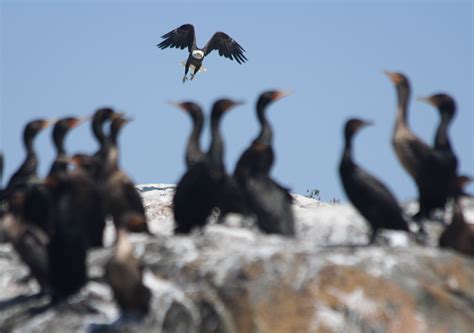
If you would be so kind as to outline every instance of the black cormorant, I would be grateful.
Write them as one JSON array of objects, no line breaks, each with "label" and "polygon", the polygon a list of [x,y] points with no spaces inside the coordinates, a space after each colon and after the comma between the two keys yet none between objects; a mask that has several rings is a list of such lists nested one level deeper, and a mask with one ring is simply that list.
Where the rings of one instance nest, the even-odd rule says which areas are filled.
[{"label": "black cormorant", "polygon": [[345,145],[341,161],[339,167],[339,174],[345,191],[348,197],[354,206],[369,223],[372,229],[372,233],[370,237],[370,243],[374,242],[379,229],[386,229],[401,230],[409,232],[408,224],[404,217],[396,199],[387,187],[381,182],[354,163],[352,156],[352,137],[362,128],[372,123],[357,119],[351,119],[346,122],[344,130]]},{"label": "black cormorant", "polygon": [[239,64],[244,63],[247,59],[244,54],[245,51],[237,42],[224,32],[216,32],[204,47],[201,49],[196,46],[196,41],[194,27],[190,24],[185,24],[161,36],[164,40],[157,45],[160,49],[171,48],[177,48],[182,49],[187,48],[189,52],[188,58],[185,64],[185,74],[183,78],[183,84],[187,79],[187,74],[191,65],[194,69],[190,79],[192,80],[201,68],[203,59],[213,50],[217,50],[220,56],[223,56],[231,60],[236,60]]},{"label": "black cormorant", "polygon": [[16,187],[21,186],[33,181],[37,181],[37,169],[38,161],[36,153],[34,149],[33,143],[38,133],[42,130],[49,126],[51,122],[43,119],[29,121],[23,130],[23,141],[26,152],[26,158],[17,170],[11,177],[4,191],[5,195]]},{"label": "black cormorant", "polygon": [[[144,285],[142,280],[143,276],[143,267],[139,259],[133,255],[133,246],[128,237],[128,233],[126,229],[122,227],[117,227],[117,239],[115,249],[113,255],[105,266],[105,279],[111,288],[115,299],[123,315],[131,315],[141,317],[145,315],[149,312],[150,302],[152,295],[148,287]],[[128,224],[125,220],[123,224]]]},{"label": "black cormorant", "polygon": [[386,74],[395,85],[397,92],[397,114],[395,127],[392,138],[392,144],[399,160],[405,169],[413,178],[418,188],[419,198],[419,211],[414,215],[414,219],[419,222],[424,218],[430,218],[433,211],[438,208],[444,208],[446,201],[446,194],[439,190],[439,186],[444,180],[437,179],[440,177],[445,177],[443,154],[439,154],[435,149],[430,147],[413,133],[408,126],[408,103],[410,95],[410,85],[406,76],[400,73],[385,72]]},{"label": "black cormorant", "polygon": [[[214,103],[213,109],[211,113],[211,133],[212,131],[211,146],[205,156],[200,155],[201,160],[193,164],[185,173],[176,186],[176,190],[173,199],[173,211],[176,225],[175,230],[176,233],[188,233],[195,227],[201,227],[205,225],[213,207],[220,205],[216,200],[218,191],[222,190],[222,185],[226,175],[222,160],[223,148],[223,142],[218,129],[220,120],[223,114],[240,103],[227,99],[221,99]],[[184,104],[180,104],[188,109],[190,105]]]},{"label": "black cormorant", "polygon": [[15,191],[20,191],[24,194],[23,213],[24,221],[38,226],[43,229],[46,233],[50,233],[51,223],[51,203],[50,196],[48,192],[37,176],[38,159],[33,144],[37,134],[49,125],[52,121],[41,119],[28,122],[23,133],[23,140],[27,155],[24,161],[19,168],[11,177],[6,188],[3,191],[3,197],[8,199]]},{"label": "black cormorant", "polygon": [[274,157],[272,146],[272,129],[265,115],[266,107],[272,102],[287,95],[287,93],[280,91],[268,91],[261,94],[257,102],[257,114],[261,127],[259,135],[257,137],[241,156],[234,171],[234,178],[243,192],[246,199],[246,207],[256,216],[258,225],[261,230],[267,233],[276,233],[288,236],[295,236],[295,231],[294,218],[291,207],[292,201],[292,197],[288,190],[276,182],[270,177],[269,172],[273,163]]},{"label": "black cormorant", "polygon": [[69,131],[79,125],[84,119],[73,117],[67,117],[59,120],[55,123],[52,136],[54,145],[56,150],[56,156],[49,171],[49,175],[53,175],[59,173],[63,173],[67,171],[67,162],[63,160],[66,156],[66,152],[64,146],[64,142],[65,138]]},{"label": "black cormorant", "polygon": [[456,112],[456,105],[454,100],[451,96],[441,93],[425,98],[419,98],[419,100],[423,101],[437,108],[441,117],[434,139],[434,147],[440,169],[436,181],[437,191],[441,201],[446,201],[458,189],[456,177],[458,164],[458,161],[451,144],[448,132],[449,127]]},{"label": "black cormorant", "polygon": [[[106,191],[107,195],[106,202],[107,211],[112,215],[116,227],[122,226],[133,232],[141,232],[150,233],[148,227],[146,215],[141,196],[136,189],[134,184],[130,179],[119,167],[119,158],[118,137],[119,133],[123,126],[131,120],[121,117],[116,117],[111,122],[109,156],[105,164],[106,174]],[[121,225],[124,221],[124,216],[127,216],[126,225]]]},{"label": "black cormorant", "polygon": [[[461,253],[469,255],[474,255],[474,224],[468,223],[466,221],[462,209],[461,203],[458,194],[453,197],[453,209],[451,222],[445,229],[441,235],[439,241],[439,246],[445,248],[451,248]],[[457,186],[459,187],[458,193],[461,193],[463,188],[473,180],[465,176],[461,176],[456,179]]]},{"label": "black cormorant", "polygon": [[28,266],[30,275],[37,281],[40,287],[41,291],[45,291],[49,285],[49,269],[47,249],[49,238],[45,231],[35,225],[25,221],[24,208],[26,193],[22,191],[14,191],[9,199],[9,210],[2,218],[1,229],[23,262]]}]

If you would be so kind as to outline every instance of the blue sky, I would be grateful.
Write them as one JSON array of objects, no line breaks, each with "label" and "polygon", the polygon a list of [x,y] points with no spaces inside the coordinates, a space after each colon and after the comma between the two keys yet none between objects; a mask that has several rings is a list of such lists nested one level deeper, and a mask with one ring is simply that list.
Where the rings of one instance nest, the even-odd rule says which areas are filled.
[{"label": "blue sky", "polygon": [[[397,161],[390,144],[395,115],[395,89],[381,71],[385,69],[401,71],[409,75],[415,96],[444,91],[453,95],[459,107],[451,132],[452,141],[460,159],[461,172],[474,175],[473,92],[473,7],[470,1],[369,2],[365,1],[311,2],[231,2],[183,2],[35,1],[3,1],[1,7],[1,145],[6,157],[6,177],[16,169],[24,155],[20,139],[24,123],[33,118],[91,114],[96,108],[107,105],[123,110],[135,118],[121,136],[121,163],[137,183],[176,182],[184,169],[184,147],[190,128],[190,120],[181,112],[167,105],[168,100],[193,100],[199,102],[208,112],[213,101],[221,96],[242,99],[248,103],[229,113],[223,121],[227,168],[232,172],[236,160],[258,131],[253,105],[259,93],[267,89],[281,88],[294,90],[293,95],[274,104],[268,114],[275,131],[276,161],[273,172],[274,177],[295,192],[304,194],[307,189],[319,188],[324,201],[334,197],[346,200],[336,171],[342,148],[342,127],[345,119],[354,116],[372,120],[377,125],[360,133],[355,142],[356,160],[386,183],[401,201],[414,198],[416,187]],[[247,50],[248,63],[239,65],[213,53],[203,61],[208,72],[198,74],[193,82],[182,83],[183,67],[178,63],[188,57],[184,50],[156,48],[161,35],[184,23],[194,23],[198,46],[203,46],[216,30],[227,32]],[[435,110],[412,99],[409,120],[414,132],[431,144],[439,118]],[[88,123],[71,133],[66,143],[69,152],[92,152],[97,148]],[[44,176],[52,160],[51,133],[49,129],[38,138],[36,145],[40,158],[40,174]],[[207,148],[207,132],[202,143]]]}]

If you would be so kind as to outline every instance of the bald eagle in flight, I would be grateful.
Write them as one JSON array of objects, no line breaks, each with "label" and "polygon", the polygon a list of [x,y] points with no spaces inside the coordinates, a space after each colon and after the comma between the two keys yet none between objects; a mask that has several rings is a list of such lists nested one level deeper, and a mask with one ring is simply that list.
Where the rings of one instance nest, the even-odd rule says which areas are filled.
[{"label": "bald eagle in flight", "polygon": [[216,32],[204,47],[201,49],[196,46],[196,41],[194,27],[190,24],[185,24],[161,36],[164,40],[157,45],[160,49],[171,48],[177,48],[181,49],[188,48],[189,54],[187,61],[182,63],[185,67],[185,74],[183,78],[183,83],[188,79],[187,74],[190,67],[194,68],[193,72],[190,77],[192,81],[194,77],[199,71],[206,71],[202,64],[204,57],[214,50],[218,50],[220,56],[223,56],[231,60],[235,60],[240,64],[244,63],[247,59],[244,54],[245,51],[237,42],[224,32]]}]

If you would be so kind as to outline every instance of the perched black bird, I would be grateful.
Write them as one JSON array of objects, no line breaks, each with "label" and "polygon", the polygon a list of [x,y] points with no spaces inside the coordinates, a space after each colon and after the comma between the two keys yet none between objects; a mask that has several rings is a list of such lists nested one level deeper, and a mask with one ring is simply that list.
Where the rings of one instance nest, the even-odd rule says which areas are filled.
[{"label": "perched black bird", "polygon": [[185,74],[183,78],[183,84],[187,79],[187,74],[191,65],[194,69],[190,79],[192,80],[202,67],[202,61],[211,51],[216,50],[218,51],[220,56],[223,56],[231,60],[236,60],[239,64],[244,63],[247,59],[244,54],[245,51],[237,42],[224,32],[216,32],[204,47],[201,49],[196,46],[196,41],[194,27],[190,24],[185,24],[161,36],[164,40],[157,45],[160,49],[171,48],[177,48],[181,49],[188,48],[189,54],[188,58],[185,64]]},{"label": "perched black bird", "polygon": [[49,171],[49,175],[53,175],[59,173],[63,173],[67,172],[67,162],[63,160],[66,156],[66,152],[64,146],[64,141],[66,136],[70,130],[76,127],[84,121],[84,119],[73,117],[67,117],[59,120],[55,123],[52,136],[54,145],[56,150],[56,156]]},{"label": "perched black bird", "polygon": [[[127,230],[120,226],[117,230],[117,239],[115,249],[113,255],[105,266],[105,279],[111,288],[113,292],[115,300],[119,307],[123,315],[129,315],[142,317],[149,312],[150,302],[152,295],[150,289],[144,285],[142,280],[143,276],[143,265],[137,258],[133,256],[133,246],[129,239]],[[123,224],[127,224],[126,220]]]},{"label": "perched black bird", "polygon": [[67,173],[59,173],[48,176],[47,181],[48,187],[54,195],[54,201],[55,209],[59,209],[58,205],[67,205],[70,213],[60,218],[68,220],[71,225],[79,226],[84,230],[87,247],[101,247],[103,244],[103,234],[105,226],[105,221],[101,199],[101,191],[90,175],[89,169],[94,166],[94,161],[92,156],[84,154],[76,154],[71,158],[63,157],[61,161],[67,164],[71,164],[76,167]]},{"label": "perched black bird", "polygon": [[9,200],[9,211],[2,216],[2,222],[0,226],[3,232],[23,262],[28,267],[30,276],[34,278],[40,287],[41,291],[45,291],[49,286],[49,267],[47,249],[49,238],[45,231],[33,224],[25,220],[24,209],[26,194],[24,191],[14,191]]},{"label": "perched black bird", "polygon": [[452,147],[448,133],[448,130],[455,115],[456,111],[456,105],[454,100],[451,96],[441,93],[425,98],[419,98],[419,100],[423,101],[437,108],[441,119],[435,134],[434,145],[435,153],[439,162],[439,176],[436,180],[437,190],[439,196],[444,196],[445,203],[459,188],[457,185],[457,174],[458,160]]},{"label": "perched black bird", "polygon": [[[461,253],[469,255],[474,255],[474,224],[468,223],[466,221],[462,209],[458,194],[453,197],[453,209],[451,222],[445,229],[441,235],[439,241],[439,246],[445,248],[451,248]],[[456,178],[456,183],[459,188],[458,193],[461,193],[463,188],[473,180],[465,176],[461,176]]]},{"label": "perched black bird", "polygon": [[[119,157],[118,136],[124,125],[132,120],[118,117],[111,121],[109,156],[106,161],[105,169],[107,170],[105,192],[107,193],[106,200],[107,211],[112,215],[116,228],[122,226],[133,232],[141,232],[150,233],[148,227],[146,215],[141,196],[136,189],[134,184],[126,174],[119,167]],[[127,219],[123,219],[126,215]]]},{"label": "perched black bird", "polygon": [[235,101],[228,99],[219,99],[213,105],[211,113],[211,142],[206,156],[210,172],[211,182],[214,194],[214,207],[218,207],[220,211],[220,218],[222,218],[228,213],[235,213],[246,214],[247,210],[244,196],[234,178],[228,175],[224,163],[224,141],[220,129],[220,125],[223,115],[236,106],[243,104],[243,102]]},{"label": "perched black bird", "polygon": [[116,113],[113,109],[109,108],[101,108],[96,110],[92,118],[92,130],[93,134],[97,141],[99,145],[98,149],[93,156],[95,160],[95,166],[93,169],[91,165],[92,176],[100,183],[103,182],[106,172],[105,167],[107,159],[110,158],[109,152],[110,144],[109,135],[104,133],[104,127],[105,123],[123,115],[122,113]]},{"label": "perched black bird", "polygon": [[357,119],[351,119],[346,122],[344,130],[345,144],[343,153],[339,168],[340,178],[347,196],[355,207],[371,225],[372,231],[370,238],[370,244],[374,242],[379,229],[386,229],[401,230],[409,232],[408,224],[404,217],[396,199],[390,191],[384,184],[361,168],[352,160],[352,137],[362,128],[372,123]]},{"label": "perched black bird", "polygon": [[400,73],[385,72],[395,85],[397,92],[397,112],[396,123],[392,138],[392,144],[398,158],[405,169],[413,178],[418,188],[419,196],[419,211],[415,214],[414,219],[419,222],[424,218],[430,218],[433,211],[438,208],[443,209],[446,203],[446,183],[449,183],[446,177],[452,177],[446,174],[450,166],[446,167],[446,164],[452,163],[445,160],[445,153],[429,146],[414,134],[408,126],[407,116],[408,110],[408,103],[410,95],[410,85],[407,77]]},{"label": "perched black bird", "polygon": [[37,175],[38,158],[34,148],[34,141],[37,135],[44,129],[50,125],[51,121],[42,119],[29,121],[23,130],[23,140],[26,152],[26,157],[20,167],[11,177],[6,187],[2,192],[1,197],[8,200],[15,192],[20,191],[23,193],[24,197],[22,206],[24,219],[27,223],[34,224],[43,229],[46,233],[50,233],[51,223],[51,207],[50,196],[48,192],[44,187]]},{"label": "perched black bird", "polygon": [[261,230],[267,233],[276,233],[288,236],[295,236],[294,218],[291,207],[292,201],[291,195],[287,189],[283,187],[272,179],[269,174],[274,160],[274,155],[272,145],[272,130],[265,114],[266,107],[271,103],[287,95],[287,93],[280,91],[268,91],[261,94],[257,102],[257,116],[261,126],[260,132],[258,136],[244,152],[237,163],[234,173],[234,178],[242,191],[246,199],[246,207],[256,216],[258,225]]},{"label": "perched black bird", "polygon": [[[78,168],[68,173],[51,175],[45,180],[50,191],[54,193],[54,205],[53,226],[48,248],[49,272],[50,281],[53,297],[53,303],[66,299],[80,290],[87,283],[87,267],[86,263],[88,243],[87,224],[95,221],[93,216],[101,211],[93,211],[98,201],[98,195],[91,179],[84,171]],[[74,159],[70,159],[71,163],[75,163]]]},{"label": "perched black bird", "polygon": [[4,195],[6,195],[16,187],[22,187],[29,183],[37,181],[37,173],[38,159],[33,144],[36,137],[41,131],[49,126],[51,122],[43,119],[29,121],[23,130],[23,141],[26,152],[26,158],[17,170],[11,177],[4,191]]},{"label": "perched black bird", "polygon": [[193,129],[189,138],[186,153],[186,161],[190,155],[194,156],[194,163],[188,166],[188,169],[178,183],[176,189],[173,199],[173,209],[176,226],[175,233],[188,233],[195,227],[201,227],[205,225],[213,207],[218,206],[217,197],[222,193],[223,183],[227,175],[223,164],[223,143],[219,129],[219,125],[221,118],[224,113],[240,103],[227,99],[222,99],[215,102],[213,108],[211,118],[211,129],[212,135],[210,149],[205,155],[201,150],[199,144],[199,137],[202,130],[202,126],[196,113],[201,113],[200,109],[196,104],[187,102],[176,104],[175,105],[189,113],[193,122]]}]

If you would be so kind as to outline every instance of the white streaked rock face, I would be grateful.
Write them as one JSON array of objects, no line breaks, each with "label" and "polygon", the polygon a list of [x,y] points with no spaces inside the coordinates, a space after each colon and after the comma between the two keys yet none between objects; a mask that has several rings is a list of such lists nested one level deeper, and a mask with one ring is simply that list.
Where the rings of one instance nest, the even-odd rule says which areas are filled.
[{"label": "white streaked rock face", "polygon": [[[224,225],[212,223],[188,236],[174,236],[172,206],[173,184],[148,184],[137,186],[143,198],[152,232],[157,236],[131,235],[136,254],[146,266],[144,282],[153,291],[152,312],[143,322],[117,322],[113,327],[103,326],[117,319],[118,311],[108,287],[100,280],[104,264],[110,256],[114,233],[111,226],[107,233],[109,247],[89,252],[89,274],[94,280],[66,304],[33,317],[22,315],[28,308],[46,303],[46,297],[7,307],[5,301],[17,295],[33,293],[37,289],[35,283],[22,284],[17,281],[27,272],[9,245],[0,243],[0,331],[15,328],[14,332],[87,332],[92,328],[120,332],[350,332],[472,332],[474,292],[474,259],[433,247],[419,247],[401,232],[384,232],[380,240],[381,246],[354,246],[367,243],[369,227],[351,206],[343,204],[327,204],[295,194],[294,210],[297,224],[297,239],[289,239],[274,235],[264,235],[257,230],[250,219],[243,221],[238,215],[231,216]],[[435,244],[442,227],[435,222],[427,225],[431,244]],[[474,199],[462,201],[469,220],[474,216]],[[407,210],[415,209],[414,204],[408,204]]]}]

